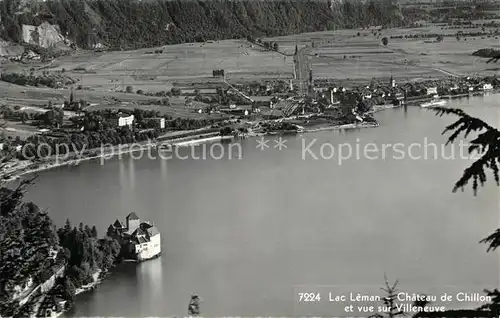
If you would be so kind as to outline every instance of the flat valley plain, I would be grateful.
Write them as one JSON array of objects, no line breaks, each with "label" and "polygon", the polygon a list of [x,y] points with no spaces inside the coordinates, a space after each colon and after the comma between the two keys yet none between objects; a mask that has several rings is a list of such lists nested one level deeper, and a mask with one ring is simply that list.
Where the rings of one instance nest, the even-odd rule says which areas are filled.
[{"label": "flat valley plain", "polygon": [[[392,75],[396,81],[422,80],[467,75],[497,75],[499,69],[498,65],[485,63],[486,59],[471,55],[475,51],[482,48],[500,48],[500,39],[493,37],[468,37],[457,40],[455,36],[445,36],[442,42],[431,43],[435,38],[404,38],[405,35],[426,34],[455,34],[459,31],[467,32],[481,32],[481,29],[449,29],[435,24],[427,27],[382,30],[380,35],[374,35],[371,29],[356,29],[319,32],[261,39],[265,41],[276,42],[279,46],[279,52],[270,51],[244,40],[227,40],[210,43],[191,43],[128,51],[103,52],[77,51],[68,56],[63,56],[45,64],[35,61],[24,64],[6,61],[1,65],[4,72],[29,72],[33,69],[35,75],[45,72],[63,74],[77,81],[74,86],[83,88],[75,91],[75,99],[84,99],[92,105],[88,109],[119,108],[133,108],[138,107],[157,110],[175,117],[192,117],[221,116],[200,114],[195,111],[208,105],[196,101],[190,108],[185,106],[185,96],[170,98],[171,106],[156,105],[155,101],[161,98],[136,94],[137,90],[154,93],[178,87],[185,91],[213,89],[222,84],[220,79],[213,78],[211,71],[224,68],[228,82],[235,83],[276,80],[288,80],[293,78],[293,55],[296,45],[300,48],[307,45],[311,48],[308,55],[314,79],[332,79],[336,84],[348,87],[366,83],[374,78],[386,80]],[[21,86],[0,82],[0,104],[24,107],[37,107],[52,101],[54,105],[62,104],[69,96],[69,88],[59,89]],[[388,46],[382,45],[381,40],[384,36],[389,38]],[[126,86],[133,87],[133,93],[124,93]],[[404,36],[401,40],[391,36]],[[487,32],[494,29],[485,28]]]}]

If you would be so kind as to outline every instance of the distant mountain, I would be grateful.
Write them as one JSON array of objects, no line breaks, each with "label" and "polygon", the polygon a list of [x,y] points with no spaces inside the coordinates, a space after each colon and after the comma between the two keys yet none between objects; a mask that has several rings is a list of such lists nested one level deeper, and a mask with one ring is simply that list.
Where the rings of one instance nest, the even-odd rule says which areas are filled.
[{"label": "distant mountain", "polygon": [[[49,30],[52,38],[69,39],[79,47],[90,48],[101,45],[116,49],[120,48],[127,49],[190,42],[236,38],[285,35],[289,34],[376,25],[398,26],[404,23],[403,15],[396,0],[373,0],[369,1],[357,0],[274,0],[266,1],[244,0],[171,0],[43,0],[39,1],[21,0],[0,0],[0,38],[16,42],[49,43],[40,40]],[[56,28],[61,36],[54,35]]]}]

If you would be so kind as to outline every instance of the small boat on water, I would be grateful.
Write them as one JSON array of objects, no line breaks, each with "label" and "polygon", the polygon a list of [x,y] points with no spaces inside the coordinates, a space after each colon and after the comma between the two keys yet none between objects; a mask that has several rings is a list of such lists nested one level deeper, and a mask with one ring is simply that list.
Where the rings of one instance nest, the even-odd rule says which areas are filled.
[{"label": "small boat on water", "polygon": [[424,108],[428,107],[437,106],[442,106],[446,105],[447,102],[444,100],[436,99],[434,99],[428,102],[424,103],[423,103],[419,106]]}]

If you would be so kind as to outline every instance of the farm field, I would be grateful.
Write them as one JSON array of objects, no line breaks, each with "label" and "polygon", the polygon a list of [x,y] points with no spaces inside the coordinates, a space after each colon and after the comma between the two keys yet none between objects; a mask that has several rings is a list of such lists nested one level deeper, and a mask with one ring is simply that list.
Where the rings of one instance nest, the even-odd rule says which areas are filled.
[{"label": "farm field", "polygon": [[[459,31],[468,32],[480,32],[482,29],[449,29],[436,26],[419,28],[398,29],[384,30],[381,36],[374,36],[371,30],[344,30],[312,33],[268,39],[280,43],[280,47],[288,54],[293,54],[296,45],[311,45],[311,40],[315,44],[310,53],[310,61],[314,79],[323,78],[335,79],[344,84],[357,84],[370,81],[373,77],[381,79],[392,76],[398,81],[402,81],[466,75],[498,75],[498,66],[485,63],[485,59],[470,54],[481,48],[500,48],[500,39],[492,37],[468,37],[459,41],[454,37],[445,37],[441,43],[430,43],[436,38],[418,39],[409,38],[397,39],[390,37],[421,34],[454,34]],[[388,36],[389,42],[387,46],[382,46],[381,39]]]},{"label": "farm field", "polygon": [[[378,77],[383,78],[393,76],[397,79],[438,77],[489,72],[493,73],[497,72],[495,65],[484,64],[483,59],[470,55],[477,49],[488,47],[500,47],[500,40],[492,38],[469,38],[458,42],[454,37],[445,37],[441,43],[425,43],[433,39],[394,39],[390,37],[394,36],[420,34],[444,34],[457,33],[456,29],[450,30],[435,26],[422,28],[384,30],[381,36],[374,36],[370,30],[344,30],[310,33],[262,39],[278,43],[280,53],[265,50],[244,40],[229,40],[210,43],[192,43],[131,51],[105,52],[100,53],[88,52],[79,52],[73,55],[59,58],[40,70],[49,71],[60,71],[64,69],[66,75],[79,80],[78,84],[95,91],[87,94],[99,96],[101,91],[115,96],[117,90],[125,90],[125,86],[132,86],[134,91],[155,92],[168,90],[175,86],[188,88],[195,85],[197,89],[204,88],[203,84],[213,81],[212,74],[213,69],[224,69],[227,81],[259,81],[281,79],[289,79],[293,77],[293,55],[296,44],[299,48],[314,42],[315,47],[311,49],[309,57],[313,72],[313,78],[356,79]],[[29,65],[5,65],[5,70],[29,69]],[[389,37],[389,45],[384,46],[380,43],[383,36]],[[474,29],[463,29],[464,32],[481,31]]]}]

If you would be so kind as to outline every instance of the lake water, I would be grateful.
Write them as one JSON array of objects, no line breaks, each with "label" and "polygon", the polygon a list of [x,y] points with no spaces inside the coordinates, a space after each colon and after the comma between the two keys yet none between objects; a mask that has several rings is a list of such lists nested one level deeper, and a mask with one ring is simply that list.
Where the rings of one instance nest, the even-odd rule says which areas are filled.
[{"label": "lake water", "polygon": [[[337,295],[355,293],[380,295],[385,272],[390,280],[399,279],[401,291],[433,295],[481,292],[485,287],[499,287],[499,253],[486,253],[486,245],[477,242],[499,226],[499,192],[493,183],[483,188],[475,198],[470,189],[452,194],[453,185],[471,160],[458,158],[450,159],[452,146],[439,150],[446,139],[440,133],[455,117],[437,117],[430,111],[409,106],[407,111],[395,109],[375,114],[381,126],[373,129],[322,132],[284,138],[286,147],[279,151],[272,136],[264,150],[256,149],[257,139],[248,139],[231,148],[232,158],[228,156],[229,145],[225,145],[223,158],[195,159],[133,159],[129,156],[108,160],[102,165],[98,162],[84,162],[75,167],[64,167],[42,173],[28,197],[49,211],[59,226],[68,218],[74,223],[96,224],[102,236],[110,223],[134,211],[142,218],[154,222],[162,234],[162,258],[137,265],[128,264],[119,268],[95,291],[78,297],[77,308],[67,315],[72,317],[93,316],[186,316],[190,295],[195,292],[203,298],[201,308],[203,316],[346,316],[345,306],[353,302],[329,303],[327,294]],[[449,102],[453,106],[461,107],[497,127],[499,122],[500,95]],[[352,157],[339,163],[338,153],[331,157],[331,149],[345,143],[350,144],[353,152]],[[320,291],[322,300],[314,304],[298,303],[298,293]],[[454,298],[446,307],[472,307],[478,302],[459,302]],[[432,142],[438,145],[437,159],[432,146]],[[423,149],[418,146],[427,144],[427,160]],[[203,149],[199,145],[194,153],[197,157]],[[348,146],[344,146],[342,156],[346,156]],[[309,152],[303,150],[313,142]],[[455,157],[460,157],[457,145]],[[386,147],[384,159],[381,148]]]}]

